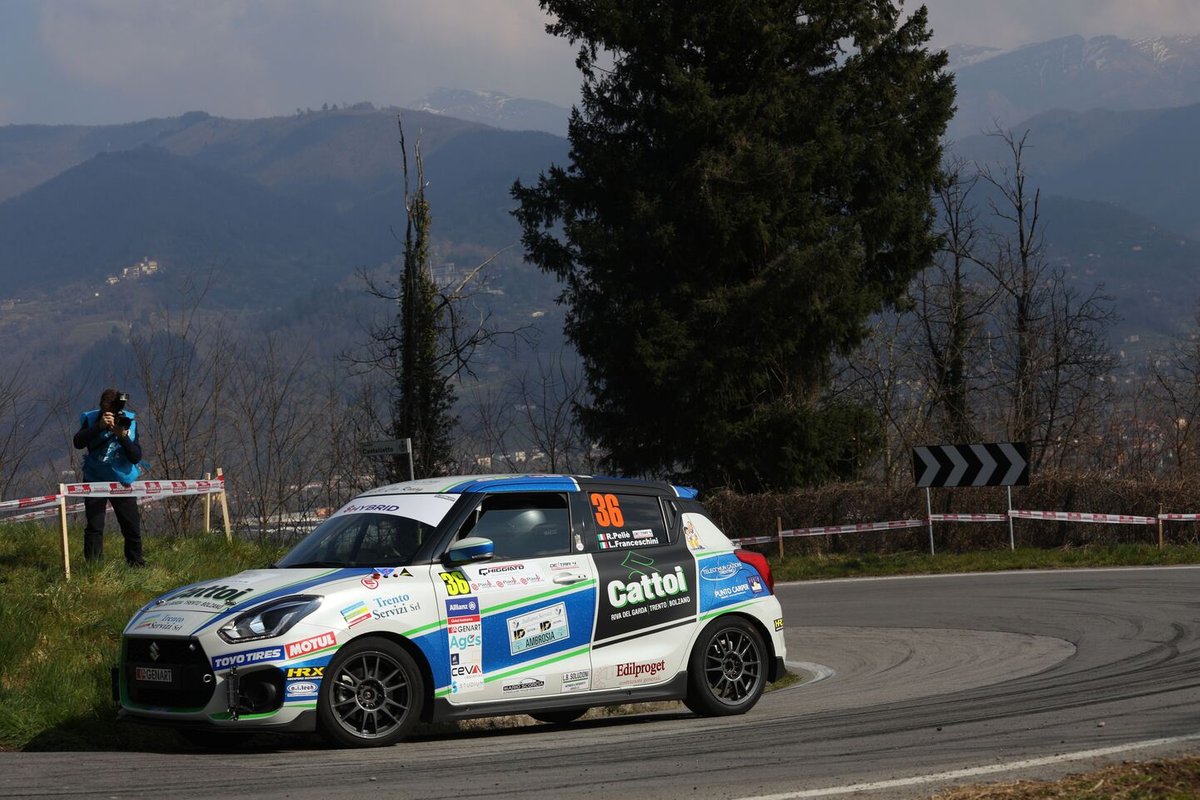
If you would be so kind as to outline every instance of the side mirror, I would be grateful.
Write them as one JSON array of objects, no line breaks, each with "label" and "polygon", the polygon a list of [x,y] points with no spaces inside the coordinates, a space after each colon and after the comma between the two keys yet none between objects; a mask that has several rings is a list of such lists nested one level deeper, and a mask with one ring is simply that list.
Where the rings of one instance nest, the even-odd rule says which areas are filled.
[{"label": "side mirror", "polygon": [[490,539],[479,537],[468,537],[454,543],[446,553],[446,561],[452,565],[456,565],[491,560],[494,555],[494,542]]}]

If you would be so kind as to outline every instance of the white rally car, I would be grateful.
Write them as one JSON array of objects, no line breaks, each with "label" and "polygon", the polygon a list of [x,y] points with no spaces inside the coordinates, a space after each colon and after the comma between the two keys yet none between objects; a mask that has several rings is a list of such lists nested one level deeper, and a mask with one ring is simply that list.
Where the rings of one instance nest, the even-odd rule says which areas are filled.
[{"label": "white rally car", "polygon": [[679,698],[701,715],[741,714],[755,705],[766,684],[784,675],[783,620],[765,557],[736,548],[711,520],[691,490],[662,483],[571,476],[511,475],[426,479],[367,491],[336,512],[272,567],[183,587],[148,603],[126,625],[113,687],[124,719],[171,725],[200,742],[215,733],[315,731],[340,746],[383,746],[400,740],[416,722],[522,713],[549,723],[567,724],[594,706]]}]

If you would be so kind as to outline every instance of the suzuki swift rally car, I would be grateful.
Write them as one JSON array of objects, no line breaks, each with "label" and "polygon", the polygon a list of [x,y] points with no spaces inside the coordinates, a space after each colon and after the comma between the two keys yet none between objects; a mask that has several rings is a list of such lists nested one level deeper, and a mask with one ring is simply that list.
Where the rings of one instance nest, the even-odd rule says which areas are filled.
[{"label": "suzuki swift rally car", "polygon": [[362,494],[330,517],[272,567],[186,586],[146,604],[126,626],[113,686],[123,718],[174,726],[197,740],[216,732],[316,732],[342,746],[377,746],[397,742],[418,722],[521,713],[549,723],[566,724],[594,706],[677,698],[701,715],[738,715],[754,707],[766,684],[784,675],[783,620],[766,560],[759,554],[734,548],[695,499],[695,491],[660,483],[582,477],[510,475],[428,479],[385,486]]}]

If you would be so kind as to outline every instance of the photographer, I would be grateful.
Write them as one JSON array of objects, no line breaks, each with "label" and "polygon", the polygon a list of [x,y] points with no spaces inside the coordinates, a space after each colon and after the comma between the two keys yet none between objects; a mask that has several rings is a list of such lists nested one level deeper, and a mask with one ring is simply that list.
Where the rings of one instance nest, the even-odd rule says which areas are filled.
[{"label": "photographer", "polygon": [[[126,410],[128,395],[110,387],[101,394],[99,407],[80,414],[81,427],[74,436],[73,443],[77,449],[87,449],[82,464],[83,479],[87,482],[118,482],[127,486],[137,479],[141,471],[142,450],[137,438],[137,429],[134,412]],[[127,563],[134,567],[145,567],[142,551],[139,510],[136,498],[132,496],[118,497],[84,497],[86,524],[84,532],[84,556],[89,562],[102,559],[106,504],[110,501],[125,540],[124,553]]]}]

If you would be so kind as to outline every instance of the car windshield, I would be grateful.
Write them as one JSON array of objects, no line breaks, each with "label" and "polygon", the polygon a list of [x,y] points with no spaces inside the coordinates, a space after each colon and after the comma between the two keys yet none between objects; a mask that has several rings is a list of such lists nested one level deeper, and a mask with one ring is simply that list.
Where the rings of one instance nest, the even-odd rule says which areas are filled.
[{"label": "car windshield", "polygon": [[442,502],[430,503],[427,496],[423,501],[413,496],[378,502],[373,499],[353,501],[319,526],[275,564],[281,568],[324,567],[396,567],[409,565],[420,548],[436,530],[441,519],[453,504],[454,498],[445,498]]}]

